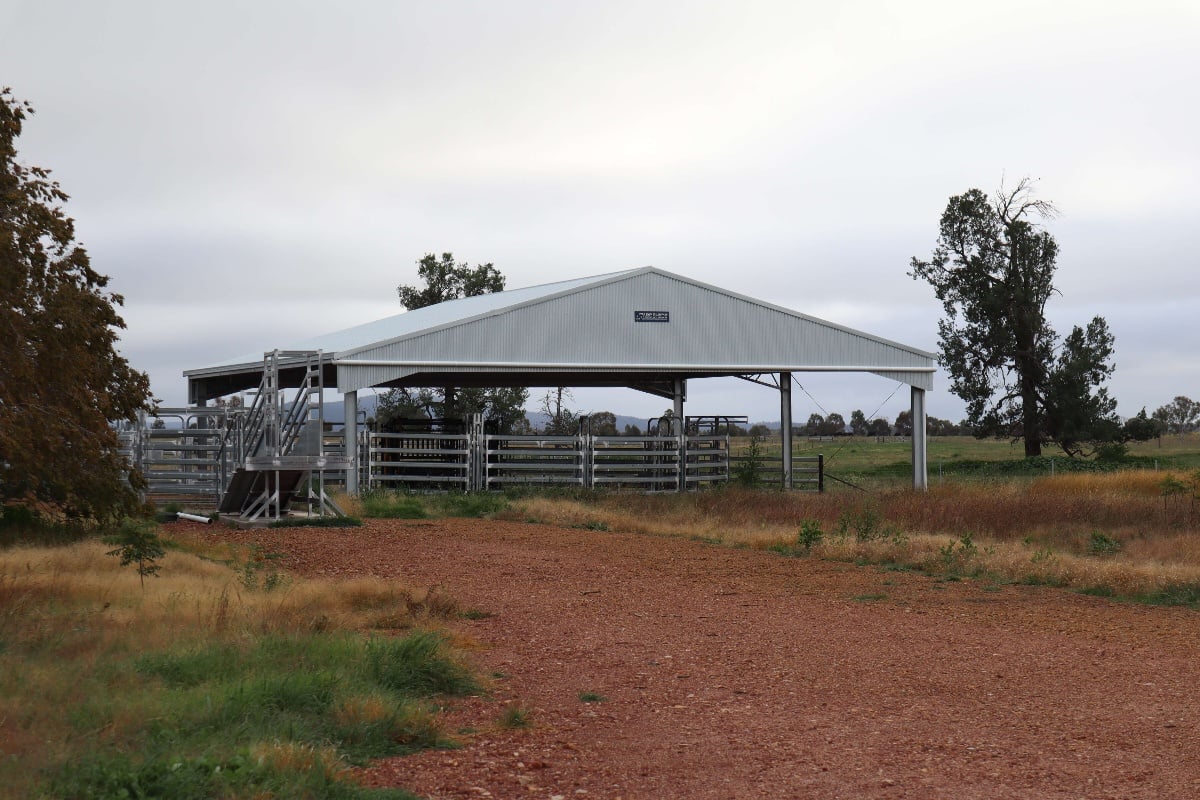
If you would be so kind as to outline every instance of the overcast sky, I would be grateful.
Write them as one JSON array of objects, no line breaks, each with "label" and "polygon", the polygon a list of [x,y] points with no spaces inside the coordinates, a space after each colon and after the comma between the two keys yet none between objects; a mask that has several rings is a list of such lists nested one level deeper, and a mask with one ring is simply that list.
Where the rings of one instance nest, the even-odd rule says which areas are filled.
[{"label": "overcast sky", "polygon": [[[1183,395],[1200,399],[1200,224],[1200,2],[1137,2],[672,2],[111,2],[0,0],[0,81],[38,109],[17,145],[23,162],[49,167],[72,198],[67,207],[94,265],[125,298],[123,351],[169,406],[187,397],[180,371],[397,313],[396,284],[416,282],[416,262],[424,253],[449,251],[469,263],[495,262],[512,288],[651,265],[932,351],[941,309],[929,287],[906,276],[911,256],[929,257],[947,198],[974,186],[989,192],[1028,175],[1063,213],[1048,226],[1062,250],[1050,317],[1060,333],[1103,315],[1116,338],[1116,372],[1109,386],[1124,416]],[[893,416],[908,405],[907,388],[875,376],[801,375],[793,415],[859,409]],[[779,418],[772,391],[731,380],[690,383],[688,411]],[[663,411],[664,401],[634,392],[578,392],[580,407],[646,416]],[[940,373],[927,412],[957,421],[964,409]]]}]

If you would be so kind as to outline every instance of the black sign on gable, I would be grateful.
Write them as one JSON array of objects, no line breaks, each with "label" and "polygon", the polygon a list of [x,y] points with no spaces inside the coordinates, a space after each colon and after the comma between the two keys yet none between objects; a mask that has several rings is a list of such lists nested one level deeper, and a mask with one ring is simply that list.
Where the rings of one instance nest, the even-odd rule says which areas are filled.
[{"label": "black sign on gable", "polygon": [[634,310],[634,322],[647,322],[670,323],[670,312],[663,310]]}]

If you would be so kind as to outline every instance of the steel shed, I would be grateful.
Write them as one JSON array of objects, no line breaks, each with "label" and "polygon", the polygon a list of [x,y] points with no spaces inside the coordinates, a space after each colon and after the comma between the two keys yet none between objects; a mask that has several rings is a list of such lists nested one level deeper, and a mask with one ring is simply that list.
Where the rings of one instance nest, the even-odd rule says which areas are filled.
[{"label": "steel shed", "polygon": [[[934,354],[652,267],[648,267],[444,302],[289,345],[285,351],[321,351],[325,357],[325,386],[334,386],[343,395],[347,420],[357,415],[357,391],[371,387],[512,386],[628,387],[673,399],[680,416],[689,379],[735,375],[757,381],[770,374],[780,390],[783,431],[791,429],[791,374],[797,372],[869,372],[910,385],[913,423],[913,486],[926,487],[924,393],[932,388]],[[211,399],[258,386],[264,371],[261,353],[183,372],[189,382],[189,401],[201,405]],[[290,371],[285,359],[279,374],[284,385],[302,370]],[[790,463],[790,436],[783,435],[785,464]],[[355,490],[353,468],[348,473],[348,489]]]}]

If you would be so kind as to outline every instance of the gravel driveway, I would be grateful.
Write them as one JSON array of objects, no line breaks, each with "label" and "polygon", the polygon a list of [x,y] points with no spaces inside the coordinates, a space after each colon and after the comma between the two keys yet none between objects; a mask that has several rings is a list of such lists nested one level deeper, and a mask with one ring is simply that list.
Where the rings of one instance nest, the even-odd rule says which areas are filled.
[{"label": "gravel driveway", "polygon": [[[465,607],[492,615],[455,623],[484,674],[498,674],[491,696],[454,701],[446,730],[462,732],[463,747],[380,761],[362,774],[369,785],[402,785],[428,798],[1200,798],[1200,614],[1190,610],[1127,605],[1048,588],[941,581],[921,575],[716,546],[695,541],[485,520],[432,521],[371,521],[362,529],[290,529],[231,534],[284,553],[287,567],[309,575],[373,574],[421,586],[438,585]],[[508,704],[530,712],[530,728],[501,728],[497,722]]]}]

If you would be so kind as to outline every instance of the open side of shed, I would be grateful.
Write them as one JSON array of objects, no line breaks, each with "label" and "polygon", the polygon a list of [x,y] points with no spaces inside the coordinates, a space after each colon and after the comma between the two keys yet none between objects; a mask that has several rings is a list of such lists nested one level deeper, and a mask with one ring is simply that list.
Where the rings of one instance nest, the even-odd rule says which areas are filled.
[{"label": "open side of shed", "polygon": [[[932,388],[934,354],[655,268],[644,268],[455,300],[407,312],[286,346],[286,351],[321,351],[325,386],[335,386],[343,396],[346,420],[356,419],[358,391],[370,388],[472,386],[495,387],[627,387],[672,399],[676,415],[682,418],[688,379],[735,376],[761,382],[767,375],[780,392],[785,487],[791,485],[791,374],[802,372],[870,372],[911,386],[913,487],[927,487],[924,393]],[[189,382],[189,400],[195,404],[261,385],[264,368],[261,353],[183,372]],[[300,386],[306,365],[281,359],[277,367],[281,386]],[[347,490],[356,492],[357,468],[353,463],[347,471]],[[347,453],[355,453],[353,425],[347,425]]]}]

